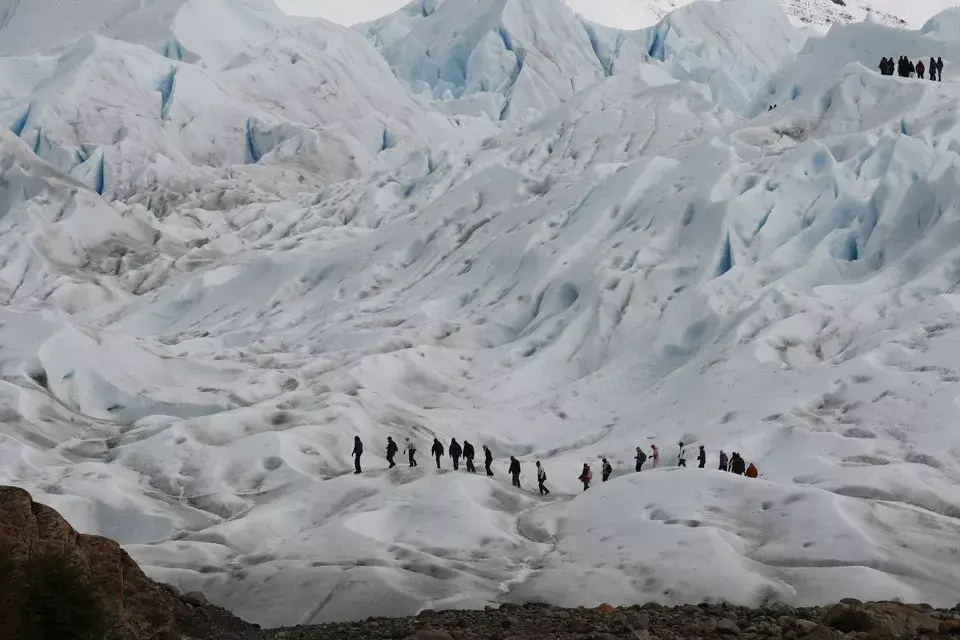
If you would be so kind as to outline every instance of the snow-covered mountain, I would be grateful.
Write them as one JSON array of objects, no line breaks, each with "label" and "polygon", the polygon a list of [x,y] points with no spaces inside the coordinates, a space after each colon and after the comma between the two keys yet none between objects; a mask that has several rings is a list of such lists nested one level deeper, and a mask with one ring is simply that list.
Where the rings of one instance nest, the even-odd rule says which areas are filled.
[{"label": "snow-covered mountain", "polygon": [[[0,73],[0,483],[22,485],[83,530],[118,538],[153,576],[195,590],[261,624],[297,623],[534,598],[564,604],[710,600],[816,602],[847,596],[952,603],[960,597],[956,536],[960,529],[960,440],[955,433],[960,294],[960,215],[956,63],[960,61],[959,13],[946,11],[915,32],[870,22],[835,26],[822,38],[793,27],[774,0],[696,1],[640,32],[623,32],[587,24],[559,2],[447,0],[355,30],[284,16],[264,0],[90,3],[52,24],[9,46]],[[496,456],[494,477],[434,469],[428,453],[434,437],[489,445]],[[873,71],[882,56],[944,57],[944,82],[886,77]],[[417,443],[421,466],[385,469],[386,436]],[[761,467],[758,481],[715,471],[719,450],[740,452]],[[579,470],[605,456],[615,465],[615,478],[581,493]],[[633,473],[635,449],[662,447],[661,469]],[[676,469],[680,440],[693,467],[698,444],[706,446],[709,470]],[[524,491],[513,490],[504,477],[510,454],[522,461]],[[535,495],[533,460],[544,463],[552,495]],[[40,17],[17,9],[4,20],[21,34]],[[355,435],[365,442],[364,474],[351,473]]]}]

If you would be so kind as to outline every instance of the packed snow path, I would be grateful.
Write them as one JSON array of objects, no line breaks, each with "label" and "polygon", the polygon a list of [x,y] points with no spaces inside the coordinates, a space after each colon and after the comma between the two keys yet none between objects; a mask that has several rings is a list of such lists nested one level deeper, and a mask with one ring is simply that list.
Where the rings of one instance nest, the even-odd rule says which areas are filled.
[{"label": "packed snow path", "polygon": [[[427,606],[479,606],[504,597],[565,603],[708,600],[818,602],[847,596],[952,603],[960,597],[960,439],[957,435],[960,242],[956,61],[960,61],[960,13],[946,12],[919,31],[899,31],[870,23],[838,26],[820,39],[794,29],[773,0],[691,4],[649,29],[629,33],[588,27],[556,0],[535,13],[522,1],[445,1],[446,10],[472,18],[470,39],[451,38],[440,11],[418,17],[402,50],[324,22],[287,19],[265,0],[194,0],[166,4],[117,2],[131,30],[52,34],[41,54],[0,58],[0,479],[29,489],[83,530],[116,537],[157,577],[208,596],[249,619],[270,625],[415,612]],[[497,479],[433,469],[428,453],[433,437],[490,445],[498,460]],[[765,478],[754,481],[710,470],[672,469],[678,440],[707,447],[711,469],[721,448],[757,462]],[[874,71],[881,57],[942,55],[947,83],[884,77]],[[535,459],[543,460],[553,492],[549,500],[510,488],[503,473],[512,454],[532,480]],[[422,467],[384,472],[386,436],[416,439]],[[585,461],[598,473],[602,455],[619,474],[581,494],[577,477]],[[636,446],[662,449],[661,470],[629,474]],[[364,439],[366,474],[350,473],[353,436]]]}]

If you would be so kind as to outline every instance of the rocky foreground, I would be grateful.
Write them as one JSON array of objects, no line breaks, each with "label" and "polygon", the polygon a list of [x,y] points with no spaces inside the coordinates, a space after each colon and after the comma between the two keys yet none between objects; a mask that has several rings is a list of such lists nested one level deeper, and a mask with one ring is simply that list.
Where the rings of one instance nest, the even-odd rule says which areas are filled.
[{"label": "rocky foreground", "polygon": [[[201,593],[180,594],[172,587],[150,581],[115,541],[77,533],[55,510],[33,501],[28,492],[12,487],[0,487],[0,560],[6,560],[11,579],[0,585],[0,612],[9,618],[19,612],[3,610],[26,583],[25,568],[35,554],[57,553],[78,570],[78,577],[97,592],[110,616],[110,640],[642,640],[733,639],[754,640],[877,640],[960,637],[960,605],[947,611],[925,605],[847,600],[827,607],[795,608],[779,603],[756,609],[722,604],[706,604],[665,607],[652,603],[633,606],[566,609],[542,604],[505,604],[480,610],[448,611],[422,611],[417,617],[369,619],[362,621],[280,629],[263,630],[206,601]],[[22,640],[9,624],[0,622],[0,640]],[[70,637],[69,628],[57,636]]]}]

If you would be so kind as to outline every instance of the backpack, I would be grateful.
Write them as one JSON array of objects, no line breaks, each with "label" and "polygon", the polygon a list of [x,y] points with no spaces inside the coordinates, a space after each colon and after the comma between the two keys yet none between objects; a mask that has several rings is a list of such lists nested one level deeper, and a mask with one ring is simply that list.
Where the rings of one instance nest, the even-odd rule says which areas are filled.
[{"label": "backpack", "polygon": [[641,450],[638,454],[637,458],[642,465],[647,459],[647,457],[645,453]]}]

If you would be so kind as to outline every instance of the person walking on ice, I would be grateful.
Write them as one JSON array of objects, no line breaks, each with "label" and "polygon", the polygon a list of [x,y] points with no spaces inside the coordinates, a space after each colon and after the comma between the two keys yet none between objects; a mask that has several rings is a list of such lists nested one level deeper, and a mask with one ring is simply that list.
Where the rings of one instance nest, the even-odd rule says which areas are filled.
[{"label": "person walking on ice", "polygon": [[360,474],[362,471],[361,466],[360,459],[363,453],[363,445],[359,437],[360,436],[355,436],[353,452],[352,453],[354,457],[355,467],[355,474]]},{"label": "person walking on ice", "polygon": [[540,461],[536,461],[538,485],[541,496],[550,494],[549,489],[545,485],[547,478],[545,471],[541,465]]},{"label": "person walking on ice", "polygon": [[705,449],[704,445],[700,445],[699,448],[698,460],[699,462],[699,468],[701,469],[705,468],[706,462],[706,456]]},{"label": "person walking on ice", "polygon": [[659,450],[656,445],[651,445],[652,453],[652,468],[654,469],[658,468],[660,455]]},{"label": "person walking on ice", "polygon": [[722,449],[719,454],[719,470],[726,472],[728,471],[728,456]]},{"label": "person walking on ice", "polygon": [[635,452],[637,452],[635,457],[636,461],[636,466],[635,468],[637,472],[640,472],[647,458],[641,447],[637,447]]},{"label": "person walking on ice", "polygon": [[602,482],[607,482],[613,470],[612,467],[606,458],[602,458]]},{"label": "person walking on ice", "polygon": [[454,437],[452,438],[448,450],[449,454],[453,461],[453,466],[454,470],[459,470],[459,461],[461,456],[463,452],[461,447]]},{"label": "person walking on ice", "polygon": [[590,483],[592,479],[592,473],[589,465],[585,463],[581,474],[578,479],[583,483],[584,492],[589,488]]},{"label": "person walking on ice", "polygon": [[398,447],[390,435],[387,439],[386,458],[389,464],[389,468],[394,468],[396,464],[394,460],[395,456],[398,451]]},{"label": "person walking on ice", "polygon": [[495,474],[492,472],[491,465],[493,460],[493,456],[491,450],[485,445],[483,445],[484,454],[485,458],[485,471],[488,476],[492,476]]},{"label": "person walking on ice", "polygon": [[521,469],[519,461],[512,455],[510,458],[509,474],[510,473],[512,477],[512,484],[514,487],[521,488],[520,479]]},{"label": "person walking on ice", "polygon": [[[922,60],[918,61],[915,68],[916,68],[917,77],[920,79],[924,79],[925,66],[924,65]],[[934,69],[931,69],[931,73],[933,73]]]},{"label": "person walking on ice", "polygon": [[405,452],[407,453],[410,467],[416,467],[417,463],[415,459],[416,450],[416,446],[408,436],[405,441]]},{"label": "person walking on ice", "polygon": [[466,462],[466,470],[474,474],[476,470],[474,465],[475,451],[473,445],[466,441],[465,440],[463,447],[463,455]]},{"label": "person walking on ice", "polygon": [[757,478],[759,474],[758,469],[753,463],[750,463],[746,470],[745,475],[750,478]]},{"label": "person walking on ice", "polygon": [[436,460],[436,465],[438,470],[441,469],[441,465],[440,461],[445,452],[442,443],[435,437],[431,452]]},{"label": "person walking on ice", "polygon": [[679,443],[679,448],[680,450],[678,458],[678,467],[686,467],[685,450],[684,444],[681,440]]}]

